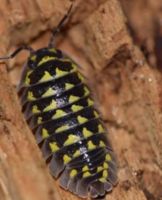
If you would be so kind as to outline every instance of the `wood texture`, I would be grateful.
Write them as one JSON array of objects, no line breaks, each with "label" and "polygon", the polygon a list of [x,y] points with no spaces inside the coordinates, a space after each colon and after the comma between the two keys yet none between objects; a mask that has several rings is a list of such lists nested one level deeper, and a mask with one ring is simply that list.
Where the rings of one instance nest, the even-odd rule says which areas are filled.
[{"label": "wood texture", "polygon": [[[162,199],[162,144],[161,78],[161,72],[157,66],[156,57],[156,51],[153,52],[154,63],[151,58],[152,54],[146,56],[145,52],[139,51],[143,40],[136,40],[136,38],[149,38],[149,41],[154,41],[154,36],[147,31],[143,32],[143,36],[140,35],[142,26],[138,26],[139,8],[144,0],[140,1],[134,0],[130,2],[122,0],[120,2],[116,0],[88,0],[86,1],[76,0],[74,6],[73,12],[69,21],[56,40],[56,46],[60,48],[74,59],[82,66],[80,70],[84,73],[97,101],[104,120],[109,131],[109,135],[118,161],[119,169],[119,183],[112,193],[107,195],[105,199],[114,200],[158,200]],[[20,111],[20,107],[16,94],[15,86],[20,78],[20,73],[22,65],[27,57],[27,53],[23,53],[15,59],[8,62],[7,67],[3,64],[0,65],[0,199],[7,200],[77,200],[79,198],[60,188],[55,180],[52,179],[44,162],[39,149],[36,145],[33,135],[27,126]],[[48,42],[50,35],[50,29],[56,26],[70,5],[70,1],[66,0],[58,1],[60,0],[22,0],[14,1],[0,0],[0,41],[1,45],[0,52],[2,56],[10,52],[22,43],[26,43],[35,48],[39,48],[45,46]],[[159,7],[149,0],[148,10]],[[150,46],[146,45],[144,49],[150,51]],[[121,4],[124,9],[126,16],[122,12]],[[138,8],[137,3],[141,4]],[[131,13],[129,9],[133,9]]]}]

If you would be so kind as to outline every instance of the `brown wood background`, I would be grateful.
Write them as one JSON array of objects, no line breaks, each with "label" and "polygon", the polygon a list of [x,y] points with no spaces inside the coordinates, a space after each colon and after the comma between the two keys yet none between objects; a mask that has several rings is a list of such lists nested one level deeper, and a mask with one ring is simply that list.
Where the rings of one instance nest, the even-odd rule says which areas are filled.
[{"label": "brown wood background", "polygon": [[[109,136],[116,154],[119,166],[119,183],[112,193],[107,195],[106,199],[113,200],[162,200],[162,83],[162,0],[76,0],[71,18],[60,35],[56,38],[56,46],[64,51],[82,66],[82,72],[84,73],[97,101],[104,120],[109,130]],[[0,65],[0,200],[77,200],[78,198],[70,193],[60,189],[56,181],[52,179],[44,162],[39,149],[36,144],[33,136],[26,124],[21,113],[19,104],[16,93],[15,87],[20,77],[20,72],[24,62],[27,57],[27,53],[22,53],[15,59]],[[35,48],[39,48],[47,44],[50,36],[50,29],[55,26],[65,13],[70,5],[70,0],[19,0],[15,1],[7,0],[0,0],[0,55],[6,55],[18,46],[25,42]]]}]

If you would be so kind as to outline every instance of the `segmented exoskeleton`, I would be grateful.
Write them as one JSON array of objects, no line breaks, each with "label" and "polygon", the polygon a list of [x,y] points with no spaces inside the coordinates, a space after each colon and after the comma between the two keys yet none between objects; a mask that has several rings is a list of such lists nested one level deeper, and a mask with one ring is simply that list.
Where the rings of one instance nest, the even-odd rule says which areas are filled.
[{"label": "segmented exoskeleton", "polygon": [[68,12],[61,21],[54,31],[48,47],[40,49],[36,51],[29,47],[24,46],[16,50],[11,56],[2,58],[0,59],[5,59],[13,57],[22,49],[26,49],[30,51],[30,55],[24,67],[20,83],[18,87],[18,93],[22,106],[22,110],[29,125],[32,130],[37,142],[41,149],[44,157],[49,166],[51,174],[56,178],[59,178],[60,185],[64,188],[84,198],[89,195],[92,197],[96,197],[104,195],[106,191],[111,191],[117,180],[116,171],[116,165],[112,149],[106,136],[106,132],[97,110],[95,108],[89,89],[84,82],[84,78],[78,70],[78,67],[76,63],[62,52],[54,47],[53,42],[54,37],[69,14],[71,9],[71,6]]}]

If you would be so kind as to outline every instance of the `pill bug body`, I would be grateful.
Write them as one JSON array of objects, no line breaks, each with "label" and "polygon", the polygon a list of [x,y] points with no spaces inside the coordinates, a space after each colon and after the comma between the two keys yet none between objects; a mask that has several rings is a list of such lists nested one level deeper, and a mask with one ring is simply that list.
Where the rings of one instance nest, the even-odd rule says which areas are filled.
[{"label": "pill bug body", "polygon": [[98,112],[94,107],[89,88],[85,85],[83,77],[78,70],[78,66],[71,59],[64,55],[61,51],[54,48],[43,48],[34,52],[28,59],[23,71],[21,80],[18,89],[18,93],[22,106],[22,110],[29,125],[32,130],[46,160],[49,166],[51,174],[56,178],[59,178],[60,185],[64,188],[84,198],[90,194],[91,197],[96,197],[105,194],[106,191],[110,191],[116,183],[116,165],[112,149],[106,137],[106,131],[102,123]]},{"label": "pill bug body", "polygon": [[57,27],[53,30],[51,39],[48,46],[35,51],[31,47],[23,46],[17,49],[9,56],[1,57],[0,60],[9,59],[13,57],[22,50],[26,50],[30,52],[30,54],[23,68],[20,82],[18,86],[18,94],[22,107],[22,111],[28,124],[32,131],[53,176],[59,179],[59,182],[62,187],[83,198],[90,197],[94,198],[105,195],[106,191],[110,192],[117,181],[117,168],[112,148],[106,136],[106,131],[99,114],[94,105],[89,88],[88,88],[84,82],[84,78],[78,70],[78,65],[61,51],[54,47],[53,42],[56,34],[60,29],[65,20],[71,11],[72,5],[67,13],[59,23]]}]

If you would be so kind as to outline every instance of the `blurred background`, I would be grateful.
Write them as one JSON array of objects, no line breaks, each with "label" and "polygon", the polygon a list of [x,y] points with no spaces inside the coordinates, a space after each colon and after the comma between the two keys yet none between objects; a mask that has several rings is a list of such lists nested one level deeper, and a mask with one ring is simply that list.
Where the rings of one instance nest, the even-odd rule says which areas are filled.
[{"label": "blurred background", "polygon": [[[92,91],[107,127],[109,131],[109,135],[119,164],[119,185],[116,191],[119,194],[113,199],[152,200],[162,200],[162,90],[161,82],[162,80],[162,0],[76,0],[70,17],[55,41],[56,48],[60,48],[81,66],[80,70],[87,78],[87,83],[90,87]],[[59,21],[68,9],[71,1],[65,0],[20,0],[18,1],[5,1],[0,6],[0,13],[1,17],[0,26],[0,41],[5,53],[11,52],[17,47],[23,44],[27,44],[31,46],[35,49],[43,47],[47,45],[50,37],[52,28],[56,26]],[[22,67],[28,56],[27,52],[23,52],[14,59],[9,61],[7,64],[9,75],[14,89],[20,78]]]}]

